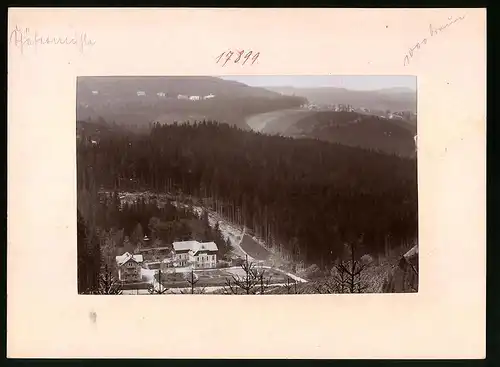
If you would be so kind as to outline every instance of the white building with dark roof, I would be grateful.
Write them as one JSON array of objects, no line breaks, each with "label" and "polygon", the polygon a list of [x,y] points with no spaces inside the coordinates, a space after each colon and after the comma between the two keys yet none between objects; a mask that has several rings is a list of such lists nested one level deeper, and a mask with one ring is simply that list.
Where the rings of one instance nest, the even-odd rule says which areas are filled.
[{"label": "white building with dark roof", "polygon": [[216,268],[218,247],[214,242],[200,242],[190,240],[192,241],[181,241],[173,243],[174,257],[179,266],[192,266],[196,268]]},{"label": "white building with dark roof", "polygon": [[116,256],[116,264],[117,262],[119,280],[122,281],[132,282],[141,281],[142,276],[141,271],[143,260],[143,256],[130,254],[129,252],[125,252],[122,256]]}]

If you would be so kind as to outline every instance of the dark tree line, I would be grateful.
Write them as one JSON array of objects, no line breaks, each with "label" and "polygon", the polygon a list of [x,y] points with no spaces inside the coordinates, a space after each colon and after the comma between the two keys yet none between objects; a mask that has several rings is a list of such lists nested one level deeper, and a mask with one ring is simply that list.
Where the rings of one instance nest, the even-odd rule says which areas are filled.
[{"label": "dark tree line", "polygon": [[92,233],[78,209],[77,216],[77,266],[78,288],[78,293],[98,293],[100,280],[101,258],[99,242],[96,234]]},{"label": "dark tree line", "polygon": [[212,122],[202,122],[194,125],[154,125],[149,135],[108,135],[97,144],[79,144],[78,149],[78,186],[85,189],[96,185],[111,190],[151,190],[159,192],[181,193],[205,199],[210,208],[235,223],[249,227],[257,235],[289,257],[327,266],[342,254],[344,243],[362,234],[366,253],[379,253],[415,240],[417,235],[417,201],[416,160],[403,158],[309,139],[295,139],[259,134]]}]

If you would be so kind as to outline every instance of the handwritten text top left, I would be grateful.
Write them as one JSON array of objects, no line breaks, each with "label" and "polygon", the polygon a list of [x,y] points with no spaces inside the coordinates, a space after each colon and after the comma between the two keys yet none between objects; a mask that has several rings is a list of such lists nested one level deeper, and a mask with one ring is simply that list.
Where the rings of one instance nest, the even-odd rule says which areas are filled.
[{"label": "handwritten text top left", "polygon": [[29,48],[33,48],[36,52],[38,46],[55,45],[71,45],[78,48],[79,52],[84,53],[89,48],[95,45],[96,41],[91,39],[84,31],[84,33],[74,32],[73,35],[64,37],[47,34],[42,34],[27,27],[23,28],[16,25],[15,29],[10,32],[9,39],[9,43],[19,49],[22,54]]}]

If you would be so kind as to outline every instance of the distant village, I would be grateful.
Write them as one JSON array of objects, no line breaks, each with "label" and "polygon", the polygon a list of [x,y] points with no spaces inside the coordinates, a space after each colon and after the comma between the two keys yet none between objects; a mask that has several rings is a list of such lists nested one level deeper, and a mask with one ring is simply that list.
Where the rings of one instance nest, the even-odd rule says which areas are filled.
[{"label": "distant village", "polygon": [[[204,96],[194,95],[190,96],[188,95],[178,94],[175,99],[182,100],[188,100],[193,101],[206,100],[210,99],[215,98],[214,94],[210,93],[210,94]],[[169,98],[168,94],[164,92],[158,92],[157,91],[156,96],[162,98]],[[146,92],[144,91],[140,91],[140,90],[136,92],[136,96],[141,97],[146,96]],[[92,93],[94,95],[99,95],[99,91],[97,90],[93,90]]]},{"label": "distant village", "polygon": [[409,111],[400,111],[380,110],[376,110],[370,109],[363,107],[359,107],[355,108],[350,104],[323,104],[321,105],[317,104],[309,103],[301,106],[302,109],[313,110],[317,110],[341,112],[355,112],[363,114],[368,114],[377,116],[389,119],[404,120],[412,121],[412,120],[416,119],[416,113]]}]

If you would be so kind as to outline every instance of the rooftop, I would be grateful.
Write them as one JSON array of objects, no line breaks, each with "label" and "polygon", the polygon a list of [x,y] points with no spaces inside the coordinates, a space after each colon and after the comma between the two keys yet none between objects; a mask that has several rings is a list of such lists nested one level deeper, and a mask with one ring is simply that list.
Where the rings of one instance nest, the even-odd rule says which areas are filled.
[{"label": "rooftop", "polygon": [[127,252],[120,256],[116,256],[116,261],[118,266],[120,266],[132,259],[134,261],[138,263],[142,263],[143,261],[143,256],[141,255],[133,255],[128,252]]},{"label": "rooftop", "polygon": [[175,242],[173,243],[173,247],[175,251],[191,251],[195,253],[199,251],[218,251],[218,249],[217,245],[213,242],[203,242],[201,243],[197,241],[178,241],[180,242]]}]

